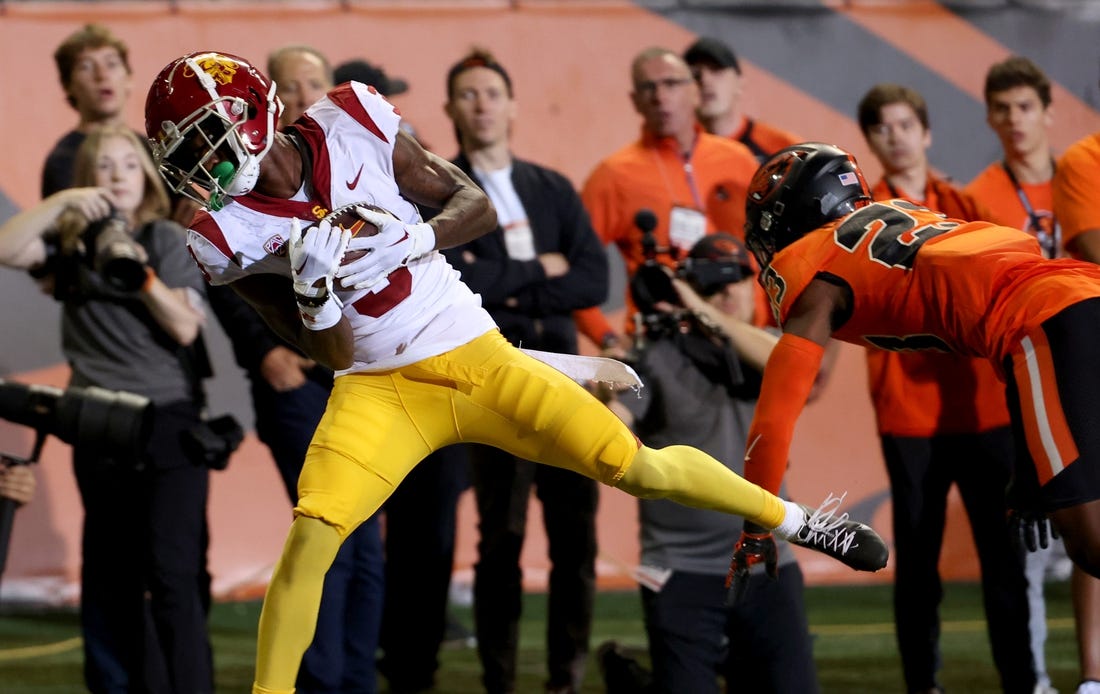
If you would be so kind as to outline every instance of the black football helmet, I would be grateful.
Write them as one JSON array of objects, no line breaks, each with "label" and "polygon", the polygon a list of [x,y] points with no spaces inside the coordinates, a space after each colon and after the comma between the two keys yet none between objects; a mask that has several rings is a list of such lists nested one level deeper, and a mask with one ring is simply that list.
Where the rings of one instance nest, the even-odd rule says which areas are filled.
[{"label": "black football helmet", "polygon": [[822,143],[809,142],[791,146],[776,153],[757,170],[749,186],[746,203],[746,243],[757,259],[762,271],[769,266],[774,254],[810,232],[871,202],[870,189],[852,154],[835,146]]}]

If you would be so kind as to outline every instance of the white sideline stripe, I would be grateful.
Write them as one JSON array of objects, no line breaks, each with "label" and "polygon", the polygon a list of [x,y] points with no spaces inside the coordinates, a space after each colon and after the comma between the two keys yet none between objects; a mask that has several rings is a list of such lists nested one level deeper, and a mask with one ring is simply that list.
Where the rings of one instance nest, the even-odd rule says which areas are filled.
[{"label": "white sideline stripe", "polygon": [[1029,337],[1024,337],[1021,343],[1024,350],[1025,359],[1032,396],[1032,404],[1042,445],[1050,462],[1053,476],[1064,470],[1064,465],[1050,429],[1050,424],[1046,414],[1046,410],[1038,364],[1033,343]]}]

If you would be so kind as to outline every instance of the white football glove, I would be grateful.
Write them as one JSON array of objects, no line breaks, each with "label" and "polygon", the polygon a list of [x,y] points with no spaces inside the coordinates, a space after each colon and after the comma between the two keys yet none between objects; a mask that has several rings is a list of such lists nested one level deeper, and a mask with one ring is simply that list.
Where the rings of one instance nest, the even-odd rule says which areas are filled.
[{"label": "white football glove", "polygon": [[361,218],[377,227],[380,231],[374,236],[353,238],[348,245],[348,251],[367,251],[365,255],[338,268],[335,276],[341,279],[344,286],[356,289],[384,288],[386,278],[390,273],[433,250],[436,242],[434,229],[426,222],[410,225],[389,215],[383,214],[360,206],[356,211]]},{"label": "white football glove", "polygon": [[333,291],[333,277],[350,239],[350,232],[339,227],[333,227],[328,221],[323,221],[303,234],[300,221],[295,217],[292,221],[288,251],[294,290],[304,325],[312,330],[320,330],[331,327],[339,321],[342,308]]}]

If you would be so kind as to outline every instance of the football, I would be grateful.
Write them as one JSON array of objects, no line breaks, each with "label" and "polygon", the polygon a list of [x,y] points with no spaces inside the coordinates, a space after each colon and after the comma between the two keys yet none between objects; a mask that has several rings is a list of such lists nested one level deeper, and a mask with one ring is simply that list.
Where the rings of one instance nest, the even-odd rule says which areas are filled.
[{"label": "football", "polygon": [[[350,231],[353,237],[367,237],[375,235],[380,231],[375,225],[363,219],[355,209],[361,207],[396,218],[392,212],[368,202],[356,202],[339,207],[328,213],[323,219],[328,221],[334,226]],[[340,264],[345,265],[365,255],[366,251],[351,250],[344,253]],[[342,288],[342,284],[338,278],[336,283]]]},{"label": "football", "polygon": [[[321,221],[327,221],[334,226],[350,231],[353,237],[358,236],[372,236],[378,233],[377,227],[360,217],[356,210],[360,207],[365,207],[386,214],[392,214],[387,211],[372,204],[363,202],[358,202],[342,206],[333,210],[324,217]],[[341,265],[362,256],[363,251],[345,253]]]}]

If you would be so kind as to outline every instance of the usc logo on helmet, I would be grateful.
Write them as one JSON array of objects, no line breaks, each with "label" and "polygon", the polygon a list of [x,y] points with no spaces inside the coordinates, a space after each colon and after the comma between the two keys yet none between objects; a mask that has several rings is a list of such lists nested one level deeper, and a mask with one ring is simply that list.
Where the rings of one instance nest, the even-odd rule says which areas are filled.
[{"label": "usc logo on helmet", "polygon": [[[220,85],[226,85],[232,83],[238,68],[235,62],[217,57],[213,55],[196,57],[197,64]],[[184,70],[184,77],[190,77],[192,73],[189,65],[185,65]]]}]

